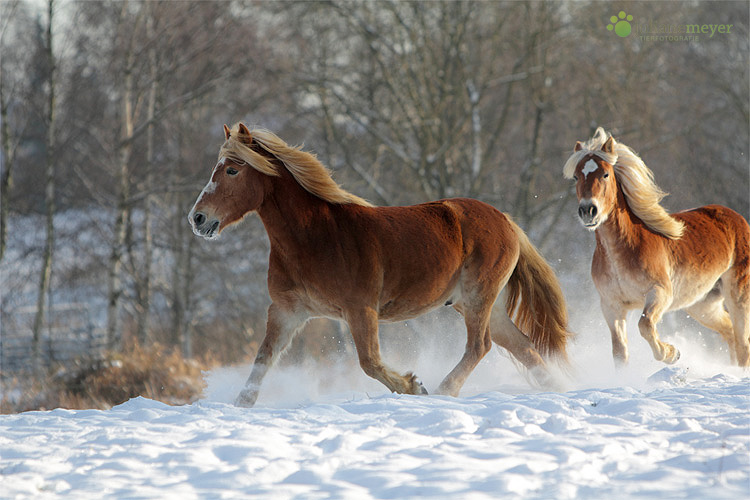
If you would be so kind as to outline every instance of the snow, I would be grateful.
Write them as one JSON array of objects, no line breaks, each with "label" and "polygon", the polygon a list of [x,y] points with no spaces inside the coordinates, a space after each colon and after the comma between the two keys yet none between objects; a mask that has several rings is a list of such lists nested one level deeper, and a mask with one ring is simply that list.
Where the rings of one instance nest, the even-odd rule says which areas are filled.
[{"label": "snow", "polygon": [[[575,389],[564,393],[536,392],[517,379],[511,386],[461,397],[393,395],[372,385],[367,391],[317,393],[304,365],[273,370],[257,407],[249,410],[228,404],[247,371],[224,368],[207,375],[206,398],[192,405],[172,406],[139,397],[108,410],[66,410],[38,411],[0,417],[0,498],[156,498],[163,499],[224,498],[325,499],[492,498],[556,499],[643,498],[736,499],[750,496],[750,379],[745,372],[727,367],[721,375],[692,377],[685,367],[666,367],[632,385]],[[348,379],[356,388],[359,374],[350,373]]]},{"label": "snow", "polygon": [[[668,315],[660,326],[664,339],[678,346],[683,356],[673,368],[655,361],[637,330],[637,311],[628,319],[630,366],[615,372],[606,326],[597,307],[591,308],[593,285],[574,274],[561,277],[571,305],[572,330],[580,333],[570,349],[571,374],[557,373],[566,387],[562,393],[535,390],[503,351],[493,348],[468,379],[459,397],[394,395],[362,373],[350,345],[339,357],[281,363],[269,370],[255,409],[235,408],[232,403],[250,372],[249,366],[219,368],[207,373],[204,398],[189,406],[170,406],[140,397],[108,410],[50,410],[0,416],[0,499],[111,498],[168,499],[258,498],[281,499],[491,499],[750,499],[750,373],[730,365],[726,345],[715,333],[696,331],[696,324],[681,325],[682,316]],[[465,336],[460,318],[446,307],[442,313],[409,322],[408,328],[384,325],[380,331],[384,361],[399,371],[413,370],[431,391],[461,357]]]}]

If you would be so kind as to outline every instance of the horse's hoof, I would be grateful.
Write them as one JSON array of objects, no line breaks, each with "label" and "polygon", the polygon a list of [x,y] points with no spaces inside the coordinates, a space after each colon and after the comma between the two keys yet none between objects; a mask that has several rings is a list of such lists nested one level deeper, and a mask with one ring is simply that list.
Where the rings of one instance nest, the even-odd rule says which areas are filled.
[{"label": "horse's hoof", "polygon": [[406,392],[413,395],[428,395],[427,391],[422,383],[412,372],[405,374],[409,381],[409,389],[403,392]]},{"label": "horse's hoof", "polygon": [[673,351],[672,355],[667,357],[664,361],[667,364],[671,365],[676,363],[680,358],[681,354],[679,350],[675,347],[673,347]]}]

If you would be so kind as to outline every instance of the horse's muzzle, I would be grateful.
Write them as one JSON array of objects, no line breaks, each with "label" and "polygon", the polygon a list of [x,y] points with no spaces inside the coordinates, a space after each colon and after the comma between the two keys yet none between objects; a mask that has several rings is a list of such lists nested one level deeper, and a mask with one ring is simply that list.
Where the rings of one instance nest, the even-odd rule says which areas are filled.
[{"label": "horse's muzzle", "polygon": [[218,236],[218,231],[220,224],[220,220],[213,218],[209,219],[203,212],[195,212],[189,219],[194,233],[199,236],[209,239],[211,239]]},{"label": "horse's muzzle", "polygon": [[583,201],[579,204],[578,213],[579,217],[584,226],[591,229],[595,228],[598,224],[598,208],[593,202],[589,201]]}]

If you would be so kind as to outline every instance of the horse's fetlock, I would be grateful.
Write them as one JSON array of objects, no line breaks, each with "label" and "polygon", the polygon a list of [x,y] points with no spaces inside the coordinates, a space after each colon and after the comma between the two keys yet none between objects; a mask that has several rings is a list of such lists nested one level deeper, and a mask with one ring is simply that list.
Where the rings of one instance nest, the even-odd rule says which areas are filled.
[{"label": "horse's fetlock", "polygon": [[383,372],[382,364],[374,362],[371,358],[364,358],[360,360],[360,366],[365,373],[367,375],[373,378],[377,378],[377,375]]},{"label": "horse's fetlock", "polygon": [[248,408],[253,407],[256,401],[258,396],[258,392],[256,389],[250,390],[244,389],[246,390],[242,390],[235,401],[235,406]]},{"label": "horse's fetlock", "polygon": [[410,394],[419,395],[428,395],[428,392],[421,381],[418,379],[416,375],[410,372],[406,376],[409,381],[410,390]]}]

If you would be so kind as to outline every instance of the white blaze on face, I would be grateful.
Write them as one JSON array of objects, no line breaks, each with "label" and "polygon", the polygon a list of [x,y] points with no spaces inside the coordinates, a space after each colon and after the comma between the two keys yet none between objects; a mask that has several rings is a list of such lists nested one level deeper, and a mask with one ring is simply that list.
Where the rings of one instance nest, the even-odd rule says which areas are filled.
[{"label": "white blaze on face", "polygon": [[207,194],[213,193],[217,187],[217,183],[212,180],[218,168],[223,166],[226,160],[225,158],[222,158],[217,164],[212,172],[210,179],[199,195],[189,213],[188,217],[192,225],[196,206],[201,202],[203,197]]},{"label": "white blaze on face", "polygon": [[588,174],[593,172],[597,170],[598,166],[596,162],[592,159],[590,159],[584,166],[583,170],[582,168],[582,173],[583,173],[586,178]]},{"label": "white blaze on face", "polygon": [[212,180],[218,168],[223,167],[227,158],[222,158],[217,164],[212,172],[211,176],[209,181],[200,194],[196,202],[196,206],[200,202],[205,194],[213,193],[216,189],[217,183]]}]

